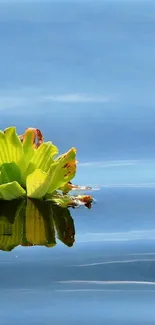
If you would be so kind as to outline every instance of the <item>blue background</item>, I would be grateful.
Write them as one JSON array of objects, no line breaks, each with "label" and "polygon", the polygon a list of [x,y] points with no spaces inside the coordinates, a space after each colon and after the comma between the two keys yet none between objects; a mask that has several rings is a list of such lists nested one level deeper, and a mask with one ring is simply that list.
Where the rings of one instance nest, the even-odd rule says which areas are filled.
[{"label": "blue background", "polygon": [[72,211],[76,230],[76,242],[73,248],[66,247],[60,243],[53,249],[34,247],[27,248],[19,247],[10,253],[0,252],[0,316],[2,325],[19,324],[67,324],[71,322],[75,324],[126,324],[154,324],[155,272],[155,205],[154,201],[155,173],[155,55],[155,1],[144,0],[66,1],[62,1],[0,1],[0,129],[15,124],[19,133],[23,133],[26,128],[30,126],[40,128],[45,136],[45,140],[52,140],[60,149],[60,153],[68,150],[72,145],[77,148],[79,165],[75,182],[84,185],[100,186],[101,190],[92,192],[96,202],[90,211],[83,209]]}]

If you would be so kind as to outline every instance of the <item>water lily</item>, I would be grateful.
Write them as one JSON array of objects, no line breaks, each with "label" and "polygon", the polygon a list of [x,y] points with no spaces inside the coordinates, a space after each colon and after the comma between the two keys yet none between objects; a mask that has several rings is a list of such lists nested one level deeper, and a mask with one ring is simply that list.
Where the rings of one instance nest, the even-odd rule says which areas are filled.
[{"label": "water lily", "polygon": [[[45,142],[42,134],[39,129],[28,128],[23,135],[18,135],[15,127],[10,127],[0,132],[0,200],[11,200],[23,197],[27,197],[35,199],[45,199],[52,200],[57,204],[65,206],[75,204],[76,198],[67,194],[71,190],[75,187],[70,182],[74,177],[76,173],[76,150],[74,147],[64,154],[57,156],[58,152],[58,149],[51,141]],[[88,197],[82,196],[78,202],[92,201],[91,195]]]}]

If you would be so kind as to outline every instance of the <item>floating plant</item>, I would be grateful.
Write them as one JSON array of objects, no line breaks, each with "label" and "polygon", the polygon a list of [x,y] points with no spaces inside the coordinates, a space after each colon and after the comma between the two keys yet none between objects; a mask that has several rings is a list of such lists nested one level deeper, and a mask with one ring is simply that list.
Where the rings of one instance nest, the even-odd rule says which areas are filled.
[{"label": "floating plant", "polygon": [[[51,141],[45,142],[42,134],[39,129],[32,128],[28,128],[23,135],[18,135],[15,127],[10,127],[0,132],[0,200],[12,200],[24,197],[35,199],[51,200],[57,204],[63,206],[71,206],[86,205],[89,207],[92,201],[92,197],[89,195],[79,195],[75,196],[67,194],[74,189],[78,190],[82,188],[72,184],[71,181],[74,177],[76,173],[76,167],[77,163],[76,158],[76,150],[74,147],[64,154],[58,156],[58,149]],[[90,188],[84,187],[85,190]]]}]

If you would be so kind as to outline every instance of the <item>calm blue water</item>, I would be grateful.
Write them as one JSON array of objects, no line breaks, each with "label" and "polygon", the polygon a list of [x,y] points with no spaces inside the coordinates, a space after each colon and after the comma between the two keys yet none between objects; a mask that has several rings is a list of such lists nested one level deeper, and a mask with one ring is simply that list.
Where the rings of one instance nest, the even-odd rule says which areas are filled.
[{"label": "calm blue water", "polygon": [[60,153],[73,146],[77,147],[79,165],[75,182],[84,185],[100,186],[102,190],[92,192],[96,202],[91,210],[83,208],[72,211],[76,233],[74,245],[71,249],[59,242],[56,247],[50,249],[38,247],[19,247],[11,252],[0,252],[0,298],[1,302],[0,313],[1,323],[5,325],[17,325],[34,324],[38,325],[55,324],[97,324],[118,325],[141,324],[154,324],[155,320],[154,304],[155,294],[155,121],[155,1],[130,0],[80,1],[26,1],[15,2],[11,1],[0,1],[0,128],[3,129],[9,125],[16,125],[18,132],[22,133],[29,126],[38,127],[43,131],[46,140],[52,140],[60,149]]}]

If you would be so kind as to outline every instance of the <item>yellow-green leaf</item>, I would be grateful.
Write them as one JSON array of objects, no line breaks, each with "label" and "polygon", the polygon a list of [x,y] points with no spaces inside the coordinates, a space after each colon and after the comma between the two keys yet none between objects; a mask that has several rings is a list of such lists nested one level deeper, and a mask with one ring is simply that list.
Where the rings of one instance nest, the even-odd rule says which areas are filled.
[{"label": "yellow-green leaf", "polygon": [[17,181],[20,185],[21,181],[21,172],[19,168],[16,164],[17,163],[12,162],[10,163],[5,163],[1,165],[3,166],[0,166],[1,176],[1,183],[3,183],[3,184],[15,181]]},{"label": "yellow-green leaf", "polygon": [[74,177],[76,170],[76,162],[74,159],[70,160],[71,158],[75,158],[75,154],[76,152],[74,148],[73,148],[67,152],[64,156],[64,157],[51,165],[50,170],[48,174],[44,172],[40,169],[36,169],[32,174],[28,175],[26,182],[27,193],[28,197],[33,198],[38,198],[38,199],[43,197],[48,193],[52,193],[57,189],[62,186],[67,182]]},{"label": "yellow-green leaf", "polygon": [[22,197],[26,195],[26,191],[20,186],[18,182],[14,181],[15,182],[12,182],[5,184],[0,185],[0,199],[7,200],[11,200],[16,199]]},{"label": "yellow-green leaf", "polygon": [[40,169],[36,169],[32,174],[28,175],[28,176],[26,180],[27,196],[30,198],[39,198],[37,199],[44,197],[48,189],[49,185],[49,179],[47,174],[41,170]]},{"label": "yellow-green leaf", "polygon": [[35,152],[28,166],[28,168],[26,172],[26,175],[28,175],[32,173],[35,169],[40,169],[45,172],[48,172],[50,168],[51,164],[55,161],[52,159],[58,152],[58,148],[50,142],[45,142],[47,143],[43,143]]},{"label": "yellow-green leaf", "polygon": [[23,150],[21,142],[16,132],[16,128],[14,127],[10,127],[6,129],[5,130],[4,132],[0,131],[0,164],[14,162],[19,165],[23,157]]}]

